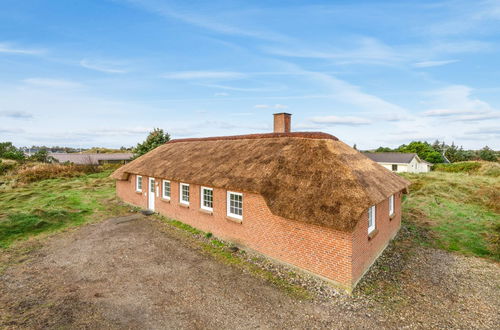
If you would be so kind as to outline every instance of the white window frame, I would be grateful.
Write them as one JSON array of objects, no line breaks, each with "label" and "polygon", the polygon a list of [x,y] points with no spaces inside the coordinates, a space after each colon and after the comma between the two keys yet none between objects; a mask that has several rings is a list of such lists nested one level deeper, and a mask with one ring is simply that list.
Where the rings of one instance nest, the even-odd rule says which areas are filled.
[{"label": "white window frame", "polygon": [[[171,196],[171,182],[168,180],[162,180],[162,198],[168,200],[170,200]],[[165,183],[168,183],[169,185],[169,195],[166,195],[165,192]]]},{"label": "white window frame", "polygon": [[[143,184],[142,176],[138,175],[136,175],[136,192],[142,192],[142,182]],[[140,182],[140,189],[139,186],[139,180]]]},{"label": "white window frame", "polygon": [[369,234],[375,230],[376,226],[376,205],[372,206],[368,209],[368,234]]},{"label": "white window frame", "polygon": [[[227,216],[233,218],[235,218],[241,220],[243,219],[243,194],[241,193],[229,191],[227,193]],[[232,213],[230,211],[230,196],[232,195],[236,195],[241,196],[242,201],[242,205],[241,207],[242,213],[241,215]]]},{"label": "white window frame", "polygon": [[[179,186],[179,199],[180,203],[185,205],[189,205],[190,195],[190,189],[189,184],[184,183],[180,183]],[[188,201],[184,201],[183,198],[182,188],[186,186],[187,188],[188,186]]]},{"label": "white window frame", "polygon": [[[213,188],[205,187],[202,186],[200,189],[200,208],[204,210],[211,211],[213,211],[213,198],[214,200]],[[211,191],[212,193],[212,207],[208,207],[204,205],[204,192],[207,191]]]},{"label": "white window frame", "polygon": [[389,198],[389,215],[392,216],[394,215],[395,211],[395,196],[393,195],[392,194]]}]

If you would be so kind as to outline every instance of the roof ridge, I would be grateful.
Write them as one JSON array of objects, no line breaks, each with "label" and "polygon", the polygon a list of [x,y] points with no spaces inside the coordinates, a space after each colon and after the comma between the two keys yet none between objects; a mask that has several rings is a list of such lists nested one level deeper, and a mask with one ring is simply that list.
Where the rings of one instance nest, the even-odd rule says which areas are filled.
[{"label": "roof ridge", "polygon": [[206,141],[233,140],[254,139],[279,138],[296,138],[319,139],[329,139],[337,141],[340,139],[330,134],[321,132],[290,132],[288,133],[262,133],[241,135],[225,136],[206,137],[198,138],[193,138],[175,139],[168,142],[169,143],[187,142]]}]

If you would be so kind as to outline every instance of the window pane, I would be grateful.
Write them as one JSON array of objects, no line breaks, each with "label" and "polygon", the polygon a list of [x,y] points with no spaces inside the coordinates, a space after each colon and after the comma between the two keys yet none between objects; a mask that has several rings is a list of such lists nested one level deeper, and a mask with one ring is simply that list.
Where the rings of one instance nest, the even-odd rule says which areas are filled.
[{"label": "window pane", "polygon": [[185,185],[182,185],[182,200],[186,202],[189,202],[189,186]]},{"label": "window pane", "polygon": [[240,216],[242,215],[242,195],[234,194],[230,194],[229,197],[229,212],[232,214]]},{"label": "window pane", "polygon": [[208,208],[212,208],[213,206],[213,191],[209,189],[203,189],[203,206],[207,207]]}]

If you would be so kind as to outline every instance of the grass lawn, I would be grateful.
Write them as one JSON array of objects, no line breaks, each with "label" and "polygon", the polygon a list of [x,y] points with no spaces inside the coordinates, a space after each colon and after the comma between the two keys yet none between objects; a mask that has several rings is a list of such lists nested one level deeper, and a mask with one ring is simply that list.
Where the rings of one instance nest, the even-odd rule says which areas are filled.
[{"label": "grass lawn", "polygon": [[500,178],[496,177],[458,173],[431,172],[426,174],[404,174],[413,183],[403,205],[404,220],[408,222],[410,226],[416,226],[427,231],[430,237],[423,239],[421,243],[451,251],[456,251],[464,254],[480,256],[499,261],[500,213]]},{"label": "grass lawn", "polygon": [[[500,177],[459,173],[432,172],[424,174],[403,174],[413,183],[403,205],[403,219],[408,227],[429,235],[417,236],[420,243],[452,251],[484,257],[499,261],[500,257],[499,241],[500,237]],[[116,202],[114,181],[108,177],[112,170],[69,178],[48,179],[18,186],[13,188],[5,185],[0,188],[0,248],[6,248],[16,241],[43,233],[48,233],[100,219],[124,214],[128,209]]]},{"label": "grass lawn", "polygon": [[122,214],[127,210],[116,202],[114,180],[108,178],[111,171],[107,171],[71,178],[50,179],[32,183],[13,188],[9,187],[0,188],[0,248],[6,248],[16,240],[23,239],[43,233],[51,232],[71,226],[79,225],[103,217],[108,217]]}]

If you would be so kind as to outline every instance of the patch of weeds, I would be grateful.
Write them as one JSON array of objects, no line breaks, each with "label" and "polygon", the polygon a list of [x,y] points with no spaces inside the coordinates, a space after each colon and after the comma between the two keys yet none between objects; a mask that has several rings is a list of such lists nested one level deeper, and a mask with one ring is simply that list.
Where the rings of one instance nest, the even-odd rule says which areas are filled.
[{"label": "patch of weeds", "polygon": [[225,243],[224,243],[221,241],[216,239],[212,239],[211,242],[213,245],[217,246],[222,247],[226,246]]},{"label": "patch of weeds", "polygon": [[203,233],[203,231],[197,229],[191,226],[176,220],[175,220],[164,218],[165,219],[166,219],[169,224],[175,227],[183,230],[195,235],[202,235]]},{"label": "patch of weeds", "polygon": [[213,236],[212,233],[209,232],[205,234],[206,239],[207,238],[211,238]]}]

